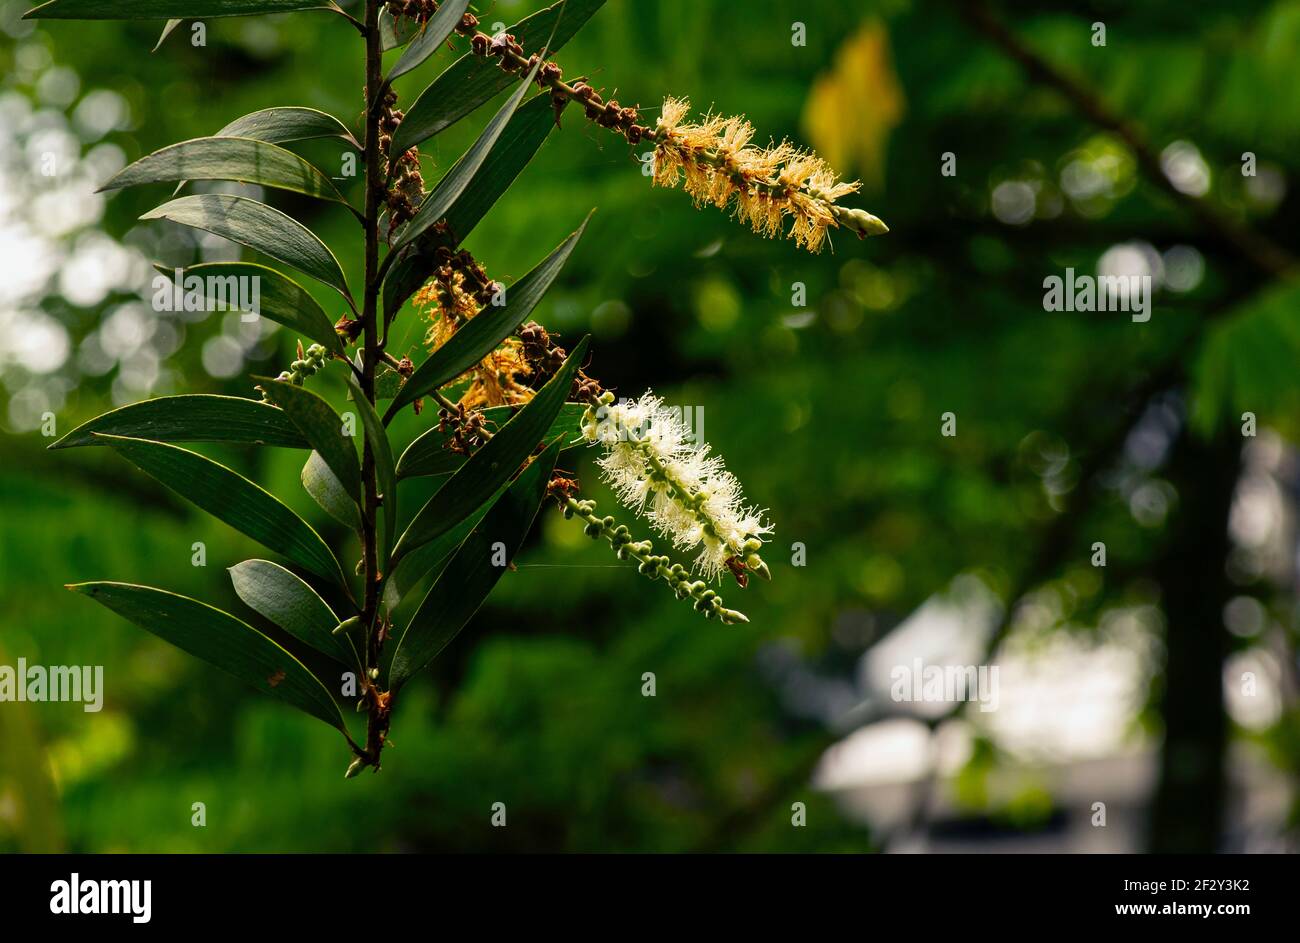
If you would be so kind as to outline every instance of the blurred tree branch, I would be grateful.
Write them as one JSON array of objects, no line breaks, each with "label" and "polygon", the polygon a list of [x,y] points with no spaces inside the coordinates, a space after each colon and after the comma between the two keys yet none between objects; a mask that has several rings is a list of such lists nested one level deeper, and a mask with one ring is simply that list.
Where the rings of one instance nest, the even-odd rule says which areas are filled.
[{"label": "blurred tree branch", "polygon": [[1113,134],[1131,150],[1139,166],[1149,179],[1177,203],[1185,208],[1209,231],[1266,276],[1293,277],[1300,268],[1300,263],[1286,250],[1226,213],[1212,201],[1184,192],[1175,187],[1163,170],[1159,157],[1142,132],[1135,124],[1110,110],[1092,89],[1063,72],[1033,50],[996,18],[987,4],[978,0],[957,0],[955,5],[966,22],[1025,70],[1031,81],[1056,91],[1069,101],[1080,115],[1099,128]]},{"label": "blurred tree branch", "polygon": [[[988,5],[980,0],[963,0],[956,4],[964,20],[1025,69],[1030,79],[1058,91],[1091,123],[1118,136],[1133,152],[1140,167],[1152,182],[1190,210],[1199,222],[1244,261],[1268,277],[1289,278],[1300,272],[1300,265],[1286,250],[1230,217],[1211,202],[1177,190],[1165,174],[1158,157],[1138,128],[1131,121],[1110,111],[1092,90],[1059,70],[1027,46],[993,15]],[[1135,408],[1140,410],[1158,392],[1184,384],[1186,362],[1200,337],[1200,331],[1192,331],[1172,347],[1163,361],[1122,398],[1130,405],[1107,433],[1087,452],[1091,456],[1080,472],[1079,488],[1083,490],[1098,473],[1106,468],[1128,435]],[[1066,560],[1077,522],[1087,511],[1088,501],[1074,502],[1072,510],[1055,518],[1039,541],[1033,564],[1009,595],[1004,616],[988,642],[988,653],[994,652],[1008,633],[1016,602],[1028,592],[1052,576]],[[1251,292],[1239,292],[1207,313],[1205,321],[1226,316]],[[1091,402],[1079,412],[1084,424],[1097,412]]]},{"label": "blurred tree branch", "polygon": [[[1186,364],[1200,342],[1204,324],[1230,315],[1244,300],[1276,279],[1293,277],[1300,272],[1300,264],[1285,249],[1228,214],[1214,202],[1178,190],[1165,174],[1158,154],[1135,124],[1110,110],[1093,90],[1067,75],[1032,50],[996,18],[985,2],[960,0],[956,5],[963,19],[1025,70],[1031,81],[1059,92],[1087,121],[1119,139],[1132,153],[1146,178],[1191,214],[1204,232],[1203,243],[1219,245],[1265,279],[1235,289],[1171,344],[1166,355],[1138,382],[1108,398],[1091,388],[1075,401],[1081,404],[1065,427],[1086,430],[1084,447],[1074,447],[1081,456],[1079,483],[1066,510],[1051,521],[1039,536],[1029,565],[1008,594],[1005,611],[987,642],[987,658],[995,653],[1011,629],[1017,603],[1033,589],[1054,577],[1077,552],[1079,531],[1096,495],[1096,480],[1114,464],[1137,419],[1157,395],[1186,385]],[[808,752],[804,770],[794,769],[753,809],[729,818],[709,847],[739,829],[810,773],[823,752],[836,738],[827,735]],[[918,785],[919,798],[914,806],[911,829],[925,828],[934,781],[924,776]],[[966,705],[960,702],[941,717],[928,722],[931,730],[958,715]],[[1098,398],[1123,403],[1118,415],[1097,410]],[[1215,513],[1213,526],[1223,525],[1222,515]]]},{"label": "blurred tree branch", "polygon": [[[1161,582],[1168,619],[1182,623],[1188,637],[1168,646],[1170,663],[1164,699],[1167,732],[1158,791],[1153,803],[1152,843],[1156,850],[1216,850],[1224,796],[1222,763],[1225,740],[1221,697],[1206,697],[1206,691],[1218,691],[1218,674],[1225,649],[1221,627],[1213,627],[1226,592],[1223,568],[1228,549],[1226,521],[1238,468],[1236,460],[1210,470],[1184,461],[1178,490],[1191,489],[1162,557]],[[1060,93],[1082,117],[1127,145],[1146,177],[1192,215],[1203,229],[1268,280],[1295,277],[1298,263],[1286,250],[1229,215],[1211,201],[1183,192],[1173,185],[1144,134],[1132,122],[1110,110],[1094,92],[1038,55],[995,17],[986,3],[975,0],[956,4],[963,19],[1025,70],[1030,80]],[[1091,503],[1086,491],[1124,445],[1135,414],[1161,391],[1186,385],[1186,362],[1197,346],[1201,331],[1193,329],[1171,347],[1167,356],[1125,397],[1128,406],[1087,454],[1078,485],[1086,495],[1051,523],[1039,539],[1032,563],[1008,595],[1006,610],[986,645],[990,658],[1009,633],[1018,600],[1059,571],[1075,548],[1077,530]],[[933,783],[923,779],[914,809],[914,823],[924,827]],[[1189,813],[1205,826],[1180,844],[1175,835]],[[1197,448],[1208,455],[1212,447],[1195,444],[1186,427],[1180,433],[1179,454]],[[1200,760],[1190,775],[1179,766],[1194,747]],[[1199,533],[1196,550],[1180,545],[1179,534]],[[1235,309],[1236,301],[1209,311],[1206,321]],[[930,727],[956,716],[966,705],[959,703]],[[1196,699],[1211,707],[1213,719],[1195,705]],[[1192,585],[1188,595],[1179,589],[1185,579]],[[1214,452],[1227,455],[1222,444]],[[1096,411],[1090,402],[1084,414]]]}]

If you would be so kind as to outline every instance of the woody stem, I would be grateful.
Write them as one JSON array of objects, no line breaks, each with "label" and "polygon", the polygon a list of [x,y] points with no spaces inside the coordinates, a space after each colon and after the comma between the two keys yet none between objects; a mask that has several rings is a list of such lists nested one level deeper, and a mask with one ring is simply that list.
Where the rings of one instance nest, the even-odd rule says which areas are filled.
[{"label": "woody stem", "polygon": [[[375,373],[381,354],[377,321],[380,265],[379,258],[379,218],[386,191],[379,136],[379,115],[374,105],[382,84],[382,49],[378,22],[382,0],[366,0],[365,13],[366,62],[365,69],[367,104],[365,122],[365,289],[361,316],[364,336],[360,382],[361,392],[371,404],[375,402]],[[363,504],[362,513],[362,575],[364,582],[362,617],[367,675],[360,680],[368,705],[367,734],[363,763],[377,768],[387,730],[387,711],[369,676],[369,671],[378,665],[380,642],[380,562],[378,556],[377,524],[379,502],[375,456],[367,440],[364,445],[362,465]]]}]

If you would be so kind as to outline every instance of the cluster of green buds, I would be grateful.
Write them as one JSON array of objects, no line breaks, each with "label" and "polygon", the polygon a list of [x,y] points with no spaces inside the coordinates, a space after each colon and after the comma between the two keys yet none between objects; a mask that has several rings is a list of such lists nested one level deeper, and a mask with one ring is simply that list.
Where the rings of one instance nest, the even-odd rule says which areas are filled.
[{"label": "cluster of green buds", "polygon": [[614,404],[616,398],[613,392],[605,390],[601,392],[593,402],[589,403],[580,420],[580,428],[583,438],[589,442],[598,442],[600,424],[603,420],[605,412]]},{"label": "cluster of green buds", "polygon": [[578,517],[587,523],[583,531],[593,539],[606,538],[620,560],[635,560],[638,564],[638,572],[651,579],[662,579],[667,582],[679,599],[694,599],[694,608],[708,618],[716,618],[725,624],[748,623],[748,618],[742,613],[725,607],[720,596],[702,580],[694,580],[681,564],[671,562],[667,556],[655,554],[653,543],[648,540],[634,541],[629,530],[611,516],[597,517],[595,501],[579,500],[570,496],[563,498],[562,507],[565,518]]},{"label": "cluster of green buds", "polygon": [[[304,352],[300,343],[298,347],[298,359],[294,360],[288,371],[283,371],[275,378],[279,381],[288,382],[296,386],[302,386],[306,380],[321,370],[330,356],[329,351],[323,345],[313,344]],[[262,397],[263,402],[269,402],[269,398],[263,390]]]}]

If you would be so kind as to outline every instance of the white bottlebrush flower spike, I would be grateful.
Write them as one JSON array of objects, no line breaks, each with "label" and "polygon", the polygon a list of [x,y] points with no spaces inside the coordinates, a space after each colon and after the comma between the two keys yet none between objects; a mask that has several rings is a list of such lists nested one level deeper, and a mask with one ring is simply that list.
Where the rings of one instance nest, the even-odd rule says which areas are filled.
[{"label": "white bottlebrush flower spike", "polygon": [[583,422],[583,435],[589,442],[601,445],[606,451],[598,462],[604,476],[624,504],[647,518],[658,533],[671,540],[679,552],[702,548],[694,563],[694,571],[706,580],[716,579],[726,570],[749,569],[768,579],[769,572],[758,553],[764,536],[772,532],[763,511],[745,503],[741,483],[726,468],[722,457],[710,454],[710,446],[696,442],[679,411],[665,406],[663,400],[649,391],[639,399],[617,402],[607,392],[599,409],[589,408]]}]

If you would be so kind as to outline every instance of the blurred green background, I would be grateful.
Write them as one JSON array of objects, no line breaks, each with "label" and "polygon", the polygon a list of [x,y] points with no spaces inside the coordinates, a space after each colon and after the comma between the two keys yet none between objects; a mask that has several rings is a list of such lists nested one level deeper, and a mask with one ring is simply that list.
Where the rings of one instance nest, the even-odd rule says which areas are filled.
[{"label": "blurred green background", "polygon": [[[703,414],[703,433],[777,525],[769,552],[774,581],[721,591],[752,623],[735,628],[704,621],[546,508],[520,563],[432,670],[402,696],[382,773],[344,781],[347,752],[334,731],[269,701],[60,587],[86,578],[138,581],[194,596],[250,619],[222,569],[263,552],[102,449],[46,452],[41,416],[54,413],[59,434],[113,406],[175,391],[252,395],[249,374],[276,374],[293,358],[289,332],[223,315],[161,317],[148,308],[149,265],[231,257],[229,243],[137,217],[168,196],[164,186],[93,197],[93,188],[130,160],[268,105],[312,105],[356,126],[361,104],[361,42],[341,18],[320,13],[207,22],[206,46],[193,46],[188,23],[151,54],[161,23],[22,22],[23,0],[0,0],[0,664],[104,665],[107,696],[99,714],[75,704],[0,704],[0,849],[100,851],[455,851],[1282,850],[1295,847],[1300,733],[1296,678],[1297,288],[1185,205],[1193,200],[1284,249],[1296,247],[1300,161],[1300,2],[992,4],[991,17],[1099,110],[1090,110],[1022,67],[951,2],[610,0],[557,61],[652,118],[666,94],[750,118],[760,135],[812,145],[864,190],[847,201],[882,216],[892,233],[863,243],[841,233],[821,256],[760,238],[682,193],[653,188],[625,143],[571,112],[467,244],[495,279],[516,280],[597,208],[583,240],[535,317],[569,344],[592,333],[591,373],[624,397],[654,391]],[[1002,667],[997,712],[891,701],[889,669],[916,659]],[[1044,311],[1042,280],[1065,270],[1152,276],[1153,317]],[[301,491],[297,451],[202,448],[275,492],[337,545],[348,536]],[[278,193],[271,202],[312,226],[359,280],[359,234],[348,214]],[[485,108],[422,147],[425,182],[436,181],[491,114]],[[462,50],[456,48],[397,81],[401,107]],[[484,26],[517,21],[542,3],[504,0],[476,7]],[[1096,118],[1114,113],[1148,140],[1156,171]],[[584,452],[560,459],[607,508],[612,500]],[[393,335],[419,361],[423,327],[408,307]],[[299,151],[336,174],[341,147],[317,140]],[[427,413],[394,424],[403,442],[435,420]],[[71,171],[43,178],[39,161],[51,152]],[[490,825],[495,802],[507,805],[507,828]],[[207,545],[206,567],[191,565],[193,542]],[[1242,413],[1257,417],[1257,435],[1242,436]],[[334,317],[337,299],[312,289]]]}]

